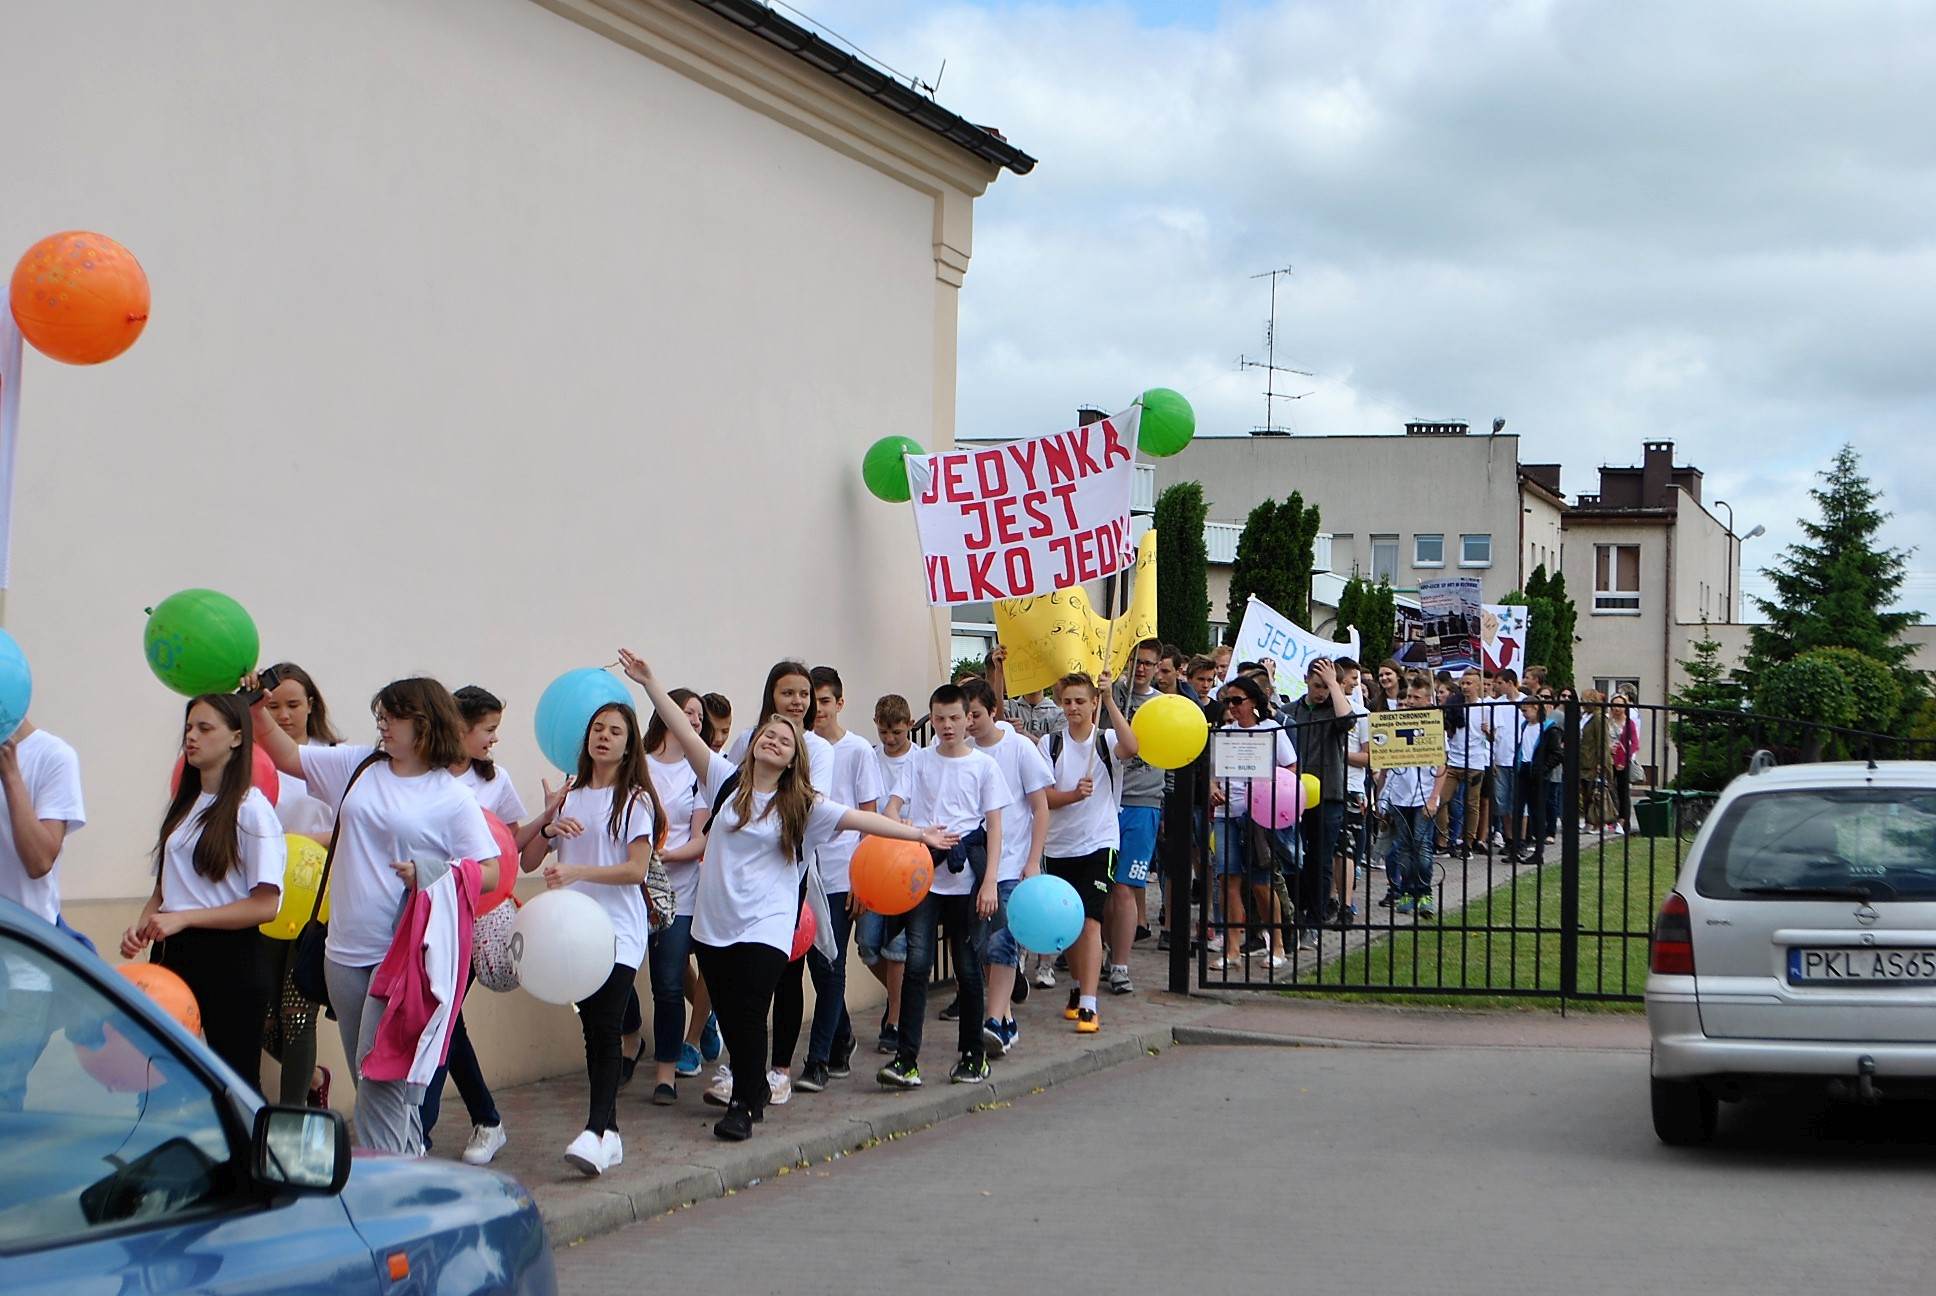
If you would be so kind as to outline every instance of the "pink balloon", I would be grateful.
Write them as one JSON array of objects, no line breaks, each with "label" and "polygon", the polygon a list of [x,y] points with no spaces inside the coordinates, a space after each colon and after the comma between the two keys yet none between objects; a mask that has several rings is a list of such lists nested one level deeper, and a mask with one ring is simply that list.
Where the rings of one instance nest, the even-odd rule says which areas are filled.
[{"label": "pink balloon", "polygon": [[[260,746],[253,746],[252,782],[255,787],[261,791],[272,806],[278,804],[280,783],[277,769],[265,749]],[[171,796],[178,790],[185,767],[185,757],[179,756],[171,774],[170,789]]]},{"label": "pink balloon", "polygon": [[813,943],[818,928],[812,905],[802,904],[790,954],[789,961],[796,961],[802,958]]},{"label": "pink balloon", "polygon": [[1254,778],[1249,781],[1249,817],[1255,822],[1274,829],[1284,829],[1293,825],[1304,807],[1302,803],[1303,789],[1298,772],[1295,768],[1280,767],[1275,770],[1273,779]]}]

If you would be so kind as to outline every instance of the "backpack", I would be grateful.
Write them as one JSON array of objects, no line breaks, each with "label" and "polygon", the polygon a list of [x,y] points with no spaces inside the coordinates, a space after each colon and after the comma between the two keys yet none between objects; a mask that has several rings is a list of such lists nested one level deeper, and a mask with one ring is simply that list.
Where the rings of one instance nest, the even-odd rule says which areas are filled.
[{"label": "backpack", "polygon": [[[1093,730],[1097,758],[1113,789],[1115,783],[1110,748],[1110,744],[1103,741],[1103,734],[1111,732],[1100,725]],[[1057,731],[1049,736],[1049,756],[1053,775],[1065,746],[1065,732]]]}]

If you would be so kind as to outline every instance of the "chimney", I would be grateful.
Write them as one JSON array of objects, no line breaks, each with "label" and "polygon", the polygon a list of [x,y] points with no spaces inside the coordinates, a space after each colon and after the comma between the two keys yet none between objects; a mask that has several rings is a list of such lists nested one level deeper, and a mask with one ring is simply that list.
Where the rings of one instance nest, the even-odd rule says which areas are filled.
[{"label": "chimney", "polygon": [[1647,508],[1664,508],[1670,505],[1673,480],[1674,441],[1644,441],[1644,454],[1640,506]]},{"label": "chimney", "polygon": [[1443,421],[1439,422],[1417,421],[1408,421],[1405,426],[1406,436],[1466,436],[1469,430],[1469,425],[1461,421]]},{"label": "chimney", "polygon": [[1102,421],[1107,415],[1105,411],[1094,407],[1078,407],[1078,414],[1079,426],[1086,426]]}]

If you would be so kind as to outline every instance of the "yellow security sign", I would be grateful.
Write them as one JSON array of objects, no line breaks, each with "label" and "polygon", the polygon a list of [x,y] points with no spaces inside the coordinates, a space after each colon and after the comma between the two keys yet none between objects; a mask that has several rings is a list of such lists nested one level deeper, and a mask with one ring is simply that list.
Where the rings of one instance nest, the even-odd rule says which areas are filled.
[{"label": "yellow security sign", "polygon": [[1391,710],[1368,716],[1370,729],[1369,764],[1373,771],[1395,768],[1444,765],[1446,757],[1446,740],[1443,714],[1437,709]]}]

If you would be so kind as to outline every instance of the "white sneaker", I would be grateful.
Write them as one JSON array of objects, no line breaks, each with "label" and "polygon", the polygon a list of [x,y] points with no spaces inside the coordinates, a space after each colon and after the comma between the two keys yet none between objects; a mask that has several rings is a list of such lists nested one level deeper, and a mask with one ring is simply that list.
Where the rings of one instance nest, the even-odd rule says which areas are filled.
[{"label": "white sneaker", "polygon": [[1267,961],[1267,967],[1274,970],[1291,966],[1292,959],[1280,952],[1269,957]]},{"label": "white sneaker", "polygon": [[733,1088],[733,1080],[730,1065],[721,1065],[716,1071],[713,1082],[704,1093],[703,1101],[716,1106],[725,1107],[730,1105]]},{"label": "white sneaker", "polygon": [[607,1130],[600,1138],[601,1151],[605,1158],[607,1170],[620,1165],[624,1160],[622,1140],[616,1130]]},{"label": "white sneaker", "polygon": [[461,1156],[463,1163],[475,1166],[488,1165],[509,1140],[501,1124],[492,1126],[475,1125],[472,1134]]},{"label": "white sneaker", "polygon": [[775,1070],[768,1070],[767,1077],[770,1090],[769,1105],[786,1105],[792,1096],[792,1080],[790,1074]]},{"label": "white sneaker", "polygon": [[1052,963],[1044,962],[1039,966],[1034,975],[1034,983],[1037,987],[1045,989],[1053,989],[1056,985],[1056,979]]},{"label": "white sneaker", "polygon": [[564,1160],[587,1177],[595,1177],[603,1173],[608,1165],[601,1136],[585,1129],[569,1144],[564,1154]]}]

